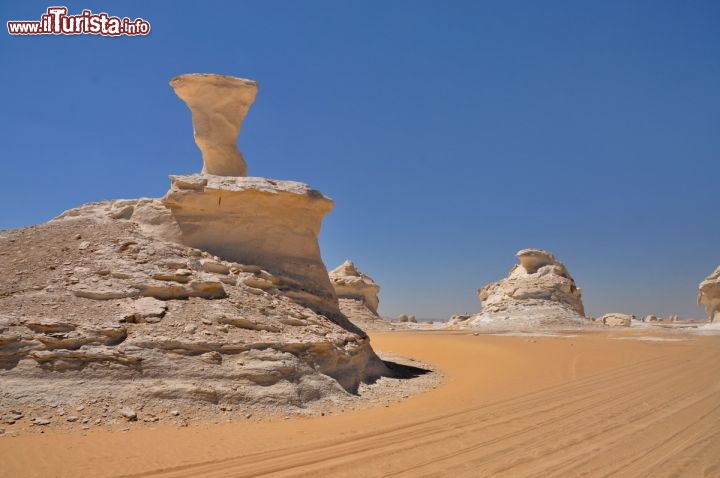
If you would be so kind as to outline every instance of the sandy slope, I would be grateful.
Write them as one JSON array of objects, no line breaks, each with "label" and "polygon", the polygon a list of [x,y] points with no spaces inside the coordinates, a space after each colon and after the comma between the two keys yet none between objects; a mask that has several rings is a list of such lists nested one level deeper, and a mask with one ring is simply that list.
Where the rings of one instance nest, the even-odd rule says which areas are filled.
[{"label": "sandy slope", "polygon": [[[444,386],[400,403],[331,416],[254,423],[209,425],[205,427],[142,429],[120,432],[99,431],[86,434],[25,435],[0,438],[0,476],[160,476],[164,477],[311,476],[654,476],[720,476],[720,337],[672,336],[683,341],[647,341],[648,332],[643,330],[641,340],[632,340],[635,331],[610,332],[567,337],[479,336],[438,332],[381,333],[371,337],[376,350],[405,354],[436,365],[446,374]],[[621,334],[629,340],[612,340]]]}]

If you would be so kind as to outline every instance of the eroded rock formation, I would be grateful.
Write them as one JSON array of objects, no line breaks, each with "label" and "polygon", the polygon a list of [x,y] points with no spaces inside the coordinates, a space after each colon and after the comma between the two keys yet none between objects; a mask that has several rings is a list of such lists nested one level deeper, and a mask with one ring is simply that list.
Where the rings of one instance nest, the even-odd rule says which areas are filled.
[{"label": "eroded rock formation", "polygon": [[346,260],[343,264],[330,271],[329,275],[332,285],[339,300],[340,310],[356,325],[364,330],[390,329],[390,324],[379,316],[377,311],[379,304],[378,296],[380,289],[379,285],[371,278],[359,270],[352,261]]},{"label": "eroded rock formation", "polygon": [[204,165],[202,173],[224,176],[247,176],[247,167],[243,157],[237,146],[237,139],[244,119],[257,94],[259,84],[252,80],[212,74],[188,74],[175,77],[169,82],[175,92],[187,105],[191,109],[195,141],[202,153]]},{"label": "eroded rock formation", "polygon": [[99,219],[88,216],[68,215],[46,224],[4,233],[0,240],[0,269],[18,273],[0,275],[0,380],[3,384],[0,407],[22,407],[22,400],[74,404],[85,403],[89,398],[120,407],[126,402],[151,414],[165,407],[158,399],[173,401],[172,407],[216,407],[221,404],[249,407],[301,403],[357,390],[358,384],[382,373],[384,368],[371,349],[368,338],[356,329],[350,330],[293,300],[284,293],[283,279],[255,265],[224,261],[204,251],[146,236],[132,219]]},{"label": "eroded rock formation", "polygon": [[0,234],[0,270],[13,272],[0,275],[0,409],[22,409],[23,402],[86,407],[96,415],[108,416],[108,408],[133,411],[121,416],[138,418],[137,409],[151,422],[173,401],[172,406],[190,410],[264,407],[296,405],[355,392],[360,384],[390,372],[372,350],[367,335],[341,315],[336,296],[321,258],[317,239],[322,218],[334,206],[331,200],[302,183],[227,175],[244,175],[244,163],[229,136],[236,135],[257,88],[252,81],[206,75],[202,78],[191,75],[173,79],[173,87],[192,109],[197,141],[206,163],[202,174],[171,177],[172,187],[164,198],[108,201],[88,204],[66,212],[49,223]]},{"label": "eroded rock formation", "polygon": [[720,322],[720,265],[713,273],[700,283],[697,302],[705,307],[709,322]]},{"label": "eroded rock formation", "polygon": [[531,328],[541,326],[572,326],[586,323],[580,290],[565,266],[550,253],[539,249],[523,249],[516,254],[520,263],[512,268],[507,278],[478,289],[478,295],[482,305],[481,313],[468,317],[458,317],[450,322],[451,326],[464,326],[514,329]]},{"label": "eroded rock formation", "polygon": [[358,270],[352,261],[347,260],[343,264],[330,271],[329,276],[338,298],[355,299],[363,302],[366,307],[372,312],[376,314],[379,304],[378,294],[381,288],[370,277]]},{"label": "eroded rock formation", "polygon": [[632,321],[635,317],[631,315],[619,313],[607,313],[597,320],[605,325],[609,326],[618,327],[627,327],[631,326]]},{"label": "eroded rock formation", "polygon": [[179,234],[174,241],[210,252],[228,260],[258,265],[283,278],[284,283],[291,287],[295,298],[327,314],[338,313],[338,303],[326,269],[322,261],[318,240],[322,219],[333,207],[333,201],[302,183],[250,177],[238,178],[200,175],[172,176],[172,187],[163,199],[163,204],[170,209]]}]

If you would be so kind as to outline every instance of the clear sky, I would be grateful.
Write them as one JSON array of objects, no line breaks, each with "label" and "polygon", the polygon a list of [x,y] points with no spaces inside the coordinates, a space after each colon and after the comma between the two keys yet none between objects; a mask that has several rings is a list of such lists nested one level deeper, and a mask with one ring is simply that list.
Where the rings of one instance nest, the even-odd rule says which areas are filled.
[{"label": "clear sky", "polygon": [[145,37],[57,36],[10,36],[4,27],[7,20],[37,20],[53,2],[0,1],[3,31],[0,35],[0,145],[1,151],[0,228],[13,228],[46,221],[64,210],[89,201],[163,195],[169,186],[168,175],[198,172],[203,164],[193,140],[190,112],[167,84],[173,75],[194,72],[228,74],[257,80],[261,88],[238,139],[252,175],[306,182],[333,198],[337,205],[324,221],[320,244],[328,269],[350,257],[381,285],[381,313],[439,317],[479,310],[475,288],[505,276],[521,247],[548,248],[566,264],[584,293],[585,310],[593,316],[612,311],[703,317],[703,310],[695,305],[697,284],[720,263],[718,182],[720,175],[720,1],[641,1],[273,1],[181,2],[177,1],[63,2],[72,15],[85,9],[151,22],[151,34]]}]

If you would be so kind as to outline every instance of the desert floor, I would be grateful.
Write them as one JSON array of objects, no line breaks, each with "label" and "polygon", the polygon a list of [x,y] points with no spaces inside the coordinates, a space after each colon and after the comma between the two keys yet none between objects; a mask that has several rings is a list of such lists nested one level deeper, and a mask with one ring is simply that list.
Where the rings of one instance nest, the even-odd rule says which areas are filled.
[{"label": "desert floor", "polygon": [[245,476],[539,476],[649,476],[720,476],[720,336],[697,336],[659,331],[626,330],[561,336],[494,336],[444,332],[397,332],[372,334],[375,350],[403,355],[432,364],[443,372],[446,381],[434,390],[388,405],[331,415],[241,423],[215,424],[178,428],[173,426],[139,427],[126,431],[50,432],[0,437],[0,477],[42,476],[236,477]]}]

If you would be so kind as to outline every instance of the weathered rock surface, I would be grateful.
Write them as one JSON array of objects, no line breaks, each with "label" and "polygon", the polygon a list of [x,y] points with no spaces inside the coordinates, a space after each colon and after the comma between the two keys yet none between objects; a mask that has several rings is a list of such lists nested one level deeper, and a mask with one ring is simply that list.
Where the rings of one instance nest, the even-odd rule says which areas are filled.
[{"label": "weathered rock surface", "polygon": [[244,119],[257,94],[259,84],[252,80],[213,74],[187,74],[175,77],[169,82],[175,92],[187,105],[191,109],[195,141],[202,153],[204,165],[202,172],[213,175],[226,176],[247,176],[247,167],[243,157],[237,146],[237,139]]},{"label": "weathered rock surface", "polygon": [[333,201],[304,184],[292,181],[279,181],[251,177],[237,178],[202,175],[172,176],[172,187],[161,202],[169,209],[179,234],[176,238],[165,236],[167,239],[204,250],[230,261],[259,265],[276,276],[282,277],[285,285],[292,288],[296,298],[329,313],[338,312],[338,303],[326,269],[322,261],[318,241],[322,218],[333,208]]},{"label": "weathered rock surface", "polygon": [[[160,414],[166,400],[190,408],[231,404],[270,406],[281,404],[300,405],[316,399],[355,392],[360,383],[370,381],[387,371],[370,347],[368,338],[346,321],[342,324],[294,301],[283,290],[282,279],[256,266],[224,261],[204,251],[152,238],[130,219],[98,218],[98,208],[115,211],[111,203],[102,203],[89,208],[93,214],[69,214],[43,225],[3,232],[0,242],[0,270],[9,272],[0,276],[0,409],[21,408],[29,402],[84,404],[90,397],[115,409],[152,410]],[[267,281],[271,286],[259,289],[250,279]]]},{"label": "weathered rock surface", "polygon": [[315,400],[342,396],[390,371],[371,349],[367,335],[340,314],[337,298],[320,255],[317,238],[323,216],[334,207],[331,200],[302,183],[243,177],[247,170],[235,142],[243,119],[256,94],[256,82],[215,75],[185,75],[172,79],[173,88],[192,110],[196,141],[204,156],[203,174],[171,177],[173,186],[162,200],[147,199],[108,201],[85,205],[66,212],[47,224],[4,232],[0,239],[0,309],[0,410],[40,403],[52,408],[59,403],[88,408],[79,420],[84,425],[90,421],[90,407],[105,417],[111,415],[154,422],[170,401],[181,411],[237,403],[244,407],[301,405]]},{"label": "weathered rock surface", "polygon": [[539,249],[523,249],[516,254],[520,263],[512,268],[507,278],[480,288],[478,294],[482,307],[481,312],[470,317],[458,316],[449,322],[449,327],[479,327],[497,329],[530,329],[538,327],[576,326],[588,323],[584,316],[584,310],[580,290],[565,266],[550,253]]},{"label": "weathered rock surface", "polygon": [[329,272],[329,276],[338,298],[355,299],[363,302],[370,311],[376,314],[379,304],[378,294],[381,288],[374,281],[374,280],[359,270],[352,261],[347,260],[342,264]]},{"label": "weathered rock surface", "polygon": [[610,313],[602,316],[598,321],[608,326],[619,327],[627,327],[631,326],[631,322],[635,317],[631,315],[619,313]]},{"label": "weathered rock surface", "polygon": [[705,307],[709,322],[720,322],[720,265],[713,273],[700,283],[697,302]]},{"label": "weathered rock surface", "polygon": [[381,288],[371,278],[359,270],[352,261],[346,260],[343,264],[332,270],[329,275],[332,285],[339,300],[340,309],[350,320],[354,324],[364,330],[387,330],[391,328],[390,323],[379,316],[377,312],[379,303],[378,294]]}]

